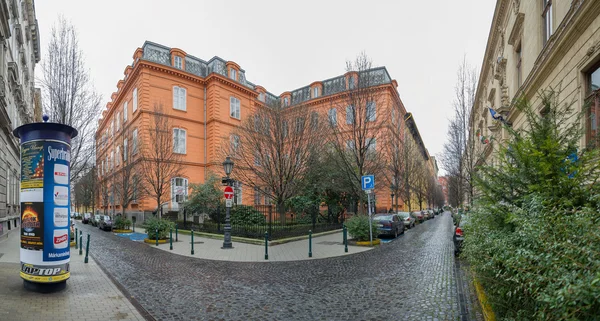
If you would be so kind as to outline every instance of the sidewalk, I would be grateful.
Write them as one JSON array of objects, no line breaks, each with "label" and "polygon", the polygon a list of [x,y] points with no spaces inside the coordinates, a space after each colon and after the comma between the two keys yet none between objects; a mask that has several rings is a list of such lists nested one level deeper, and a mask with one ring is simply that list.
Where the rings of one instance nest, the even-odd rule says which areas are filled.
[{"label": "sidewalk", "polygon": [[[175,235],[173,235],[173,250],[170,250],[170,243],[155,245],[154,243],[146,245],[176,254],[192,257],[214,260],[231,261],[256,262],[281,261],[291,261],[315,259],[334,257],[353,254],[362,252],[372,249],[368,247],[354,246],[348,246],[348,253],[344,253],[344,246],[342,242],[343,237],[341,232],[317,237],[312,238],[312,258],[308,258],[309,248],[309,239],[296,241],[268,247],[268,252],[269,258],[265,261],[265,249],[264,245],[257,245],[237,242],[233,241],[233,249],[221,249],[224,240],[212,239],[194,235],[194,255],[191,255],[191,236],[179,233],[178,242],[175,242]],[[144,229],[138,229],[138,232],[146,233]]]},{"label": "sidewalk", "polygon": [[71,320],[75,321],[128,320],[145,320],[124,296],[100,268],[90,256],[88,265],[83,263],[85,253],[81,256],[71,247],[71,277],[67,282],[67,288],[60,292],[49,294],[42,294],[28,291],[24,289],[22,280],[19,275],[20,268],[19,251],[19,229],[9,234],[8,238],[0,238],[0,303],[0,320],[9,320],[13,321],[26,320]]}]

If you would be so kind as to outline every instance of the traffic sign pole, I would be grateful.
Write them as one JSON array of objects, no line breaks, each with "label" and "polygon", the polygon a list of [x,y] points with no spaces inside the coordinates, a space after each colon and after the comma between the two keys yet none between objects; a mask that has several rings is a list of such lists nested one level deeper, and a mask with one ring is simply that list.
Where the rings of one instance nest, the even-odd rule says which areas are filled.
[{"label": "traffic sign pole", "polygon": [[371,199],[370,195],[371,195],[370,191],[368,191],[368,205],[369,223],[369,227],[370,241],[370,245],[373,246],[372,225],[372,218],[371,203]]}]

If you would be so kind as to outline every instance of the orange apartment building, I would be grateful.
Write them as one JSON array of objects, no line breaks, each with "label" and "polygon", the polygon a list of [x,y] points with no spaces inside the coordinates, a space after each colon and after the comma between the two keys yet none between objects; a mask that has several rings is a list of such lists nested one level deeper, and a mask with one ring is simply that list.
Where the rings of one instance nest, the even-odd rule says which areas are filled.
[{"label": "orange apartment building", "polygon": [[[177,151],[183,155],[183,173],[178,177],[173,177],[170,200],[162,210],[178,210],[178,202],[184,200],[190,191],[189,183],[203,183],[209,171],[223,176],[221,147],[225,141],[229,141],[232,131],[258,107],[269,101],[278,101],[285,106],[308,105],[324,117],[331,113],[332,101],[337,99],[352,86],[356,73],[352,72],[322,81],[316,81],[307,86],[275,96],[264,88],[247,80],[245,70],[234,62],[215,57],[207,61],[192,56],[180,49],[167,47],[148,41],[133,54],[133,63],[125,68],[123,79],[118,81],[117,88],[102,114],[96,135],[97,152],[96,159],[98,177],[101,182],[119,171],[118,153],[131,148],[131,157],[136,157],[135,151],[140,141],[146,139],[154,104],[162,104],[173,125],[173,135]],[[379,121],[397,126],[404,132],[404,119],[407,114],[398,94],[396,81],[391,79],[384,66],[369,71],[377,81],[376,88],[381,91],[382,99],[376,109]],[[112,194],[108,202],[99,201],[100,206],[116,213],[130,213],[154,211],[158,208],[156,201],[148,197],[134,201],[127,209],[122,210]],[[236,188],[234,201],[238,204],[252,204],[269,202],[264,196],[254,195],[254,191],[242,182]],[[377,207],[391,208],[391,198],[389,184],[379,181],[376,188]],[[420,145],[424,149],[414,120],[408,127],[417,134]],[[335,111],[338,121],[345,119],[345,111],[339,109]],[[126,134],[124,128],[129,128]]]}]

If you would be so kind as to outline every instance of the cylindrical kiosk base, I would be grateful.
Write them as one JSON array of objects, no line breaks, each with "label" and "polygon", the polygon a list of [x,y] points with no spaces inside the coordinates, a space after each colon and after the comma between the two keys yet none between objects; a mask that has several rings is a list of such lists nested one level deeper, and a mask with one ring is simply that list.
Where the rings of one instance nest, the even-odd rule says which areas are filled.
[{"label": "cylindrical kiosk base", "polygon": [[23,280],[23,284],[25,289],[31,291],[32,291],[40,293],[52,293],[61,291],[65,289],[67,284],[66,280],[60,282],[54,283],[42,283],[32,282],[25,280]]}]

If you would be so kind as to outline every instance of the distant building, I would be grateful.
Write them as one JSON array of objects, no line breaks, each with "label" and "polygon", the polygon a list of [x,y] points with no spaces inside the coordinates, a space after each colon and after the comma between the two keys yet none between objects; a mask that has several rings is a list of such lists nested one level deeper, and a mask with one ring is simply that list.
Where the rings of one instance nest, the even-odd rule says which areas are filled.
[{"label": "distant building", "polygon": [[446,176],[442,176],[438,178],[438,181],[440,185],[441,185],[444,197],[444,205],[448,205],[449,204],[448,201],[448,177]]},{"label": "distant building", "polygon": [[10,0],[0,0],[0,164],[0,235],[19,225],[20,209],[20,151],[19,142],[12,134],[12,130],[23,124],[33,122],[36,114],[35,100],[36,94],[34,75],[35,65],[41,58],[39,33],[33,0],[14,1]]}]

